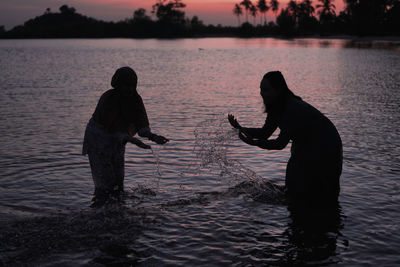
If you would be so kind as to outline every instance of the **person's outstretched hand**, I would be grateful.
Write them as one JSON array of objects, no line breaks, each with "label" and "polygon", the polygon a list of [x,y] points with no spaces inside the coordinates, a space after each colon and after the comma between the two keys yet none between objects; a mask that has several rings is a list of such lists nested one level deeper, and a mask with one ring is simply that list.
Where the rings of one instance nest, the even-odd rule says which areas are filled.
[{"label": "person's outstretched hand", "polygon": [[131,137],[129,141],[130,142],[133,144],[134,144],[139,147],[145,149],[151,149],[151,146],[144,143],[140,140],[136,138],[132,137]]},{"label": "person's outstretched hand", "polygon": [[232,127],[237,128],[235,129],[239,129],[243,128],[241,126],[232,114],[228,114],[228,119]]},{"label": "person's outstretched hand", "polygon": [[152,136],[151,140],[158,144],[164,144],[168,142],[170,140],[168,139],[163,136],[154,134],[154,136]]},{"label": "person's outstretched hand", "polygon": [[251,137],[245,134],[244,132],[240,131],[239,132],[239,138],[244,142],[250,145],[256,146],[257,145],[257,141]]}]

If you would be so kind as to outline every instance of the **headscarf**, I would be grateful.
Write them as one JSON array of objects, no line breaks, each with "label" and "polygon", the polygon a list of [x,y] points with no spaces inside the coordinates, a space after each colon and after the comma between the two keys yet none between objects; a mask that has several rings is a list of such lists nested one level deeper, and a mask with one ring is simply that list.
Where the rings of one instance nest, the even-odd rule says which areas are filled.
[{"label": "headscarf", "polygon": [[132,68],[128,67],[123,67],[118,69],[117,69],[111,80],[111,86],[116,89],[123,85],[133,85],[136,89],[137,83],[137,76],[135,72]]}]

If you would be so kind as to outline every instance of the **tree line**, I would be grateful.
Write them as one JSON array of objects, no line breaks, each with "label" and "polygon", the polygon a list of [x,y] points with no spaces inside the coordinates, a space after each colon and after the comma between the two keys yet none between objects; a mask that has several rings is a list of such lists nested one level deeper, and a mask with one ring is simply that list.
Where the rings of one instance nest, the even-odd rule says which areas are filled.
[{"label": "tree line", "polygon": [[[400,0],[344,0],[345,8],[337,14],[334,0],[317,0],[315,6],[312,0],[292,0],[278,12],[281,5],[278,0],[258,0],[254,2],[250,0],[244,0],[235,4],[232,11],[238,20],[239,27],[249,23],[253,27],[262,27],[266,28],[271,32],[284,34],[297,35],[318,34],[325,35],[336,34],[365,35],[400,34]],[[271,10],[275,15],[276,20],[267,24],[266,13]],[[243,15],[245,22],[241,25],[241,18]],[[256,21],[257,15],[260,19],[259,23]],[[250,17],[253,17],[253,22],[250,21]]]},{"label": "tree line", "polygon": [[[49,8],[41,15],[27,21],[22,25],[17,26],[7,31],[0,25],[0,38],[111,38],[116,37],[139,38],[162,38],[220,36],[242,36],[246,37],[261,36],[290,36],[346,34],[353,35],[400,35],[400,0],[345,0],[345,9],[337,15],[334,0],[318,0],[314,6],[313,0],[290,1],[283,8],[278,0],[259,0],[254,3],[250,0],[244,0],[234,5],[233,14],[238,19],[238,26],[206,25],[196,16],[190,18],[185,15],[184,9],[187,5],[181,0],[156,0],[150,12],[143,8],[134,9],[131,17],[117,22],[108,22],[88,17],[78,13],[75,8],[64,5],[59,8],[59,12],[54,12]],[[267,21],[266,15],[269,10],[275,14],[275,21]]]}]

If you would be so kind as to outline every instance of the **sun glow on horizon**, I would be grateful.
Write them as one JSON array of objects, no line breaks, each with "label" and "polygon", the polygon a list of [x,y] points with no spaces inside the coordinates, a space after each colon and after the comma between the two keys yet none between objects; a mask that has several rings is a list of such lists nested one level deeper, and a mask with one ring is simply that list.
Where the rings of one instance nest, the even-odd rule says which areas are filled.
[{"label": "sun glow on horizon", "polygon": [[[237,18],[233,13],[234,5],[241,2],[241,0],[183,0],[181,1],[187,5],[183,10],[188,17],[198,16],[205,24],[237,25]],[[148,15],[151,15],[152,7],[156,2],[156,0],[151,1],[147,0],[99,0],[85,0],[85,2],[89,3],[112,6],[119,8],[129,9],[129,17],[133,11],[139,8],[143,8],[146,9]],[[336,12],[338,13],[344,8],[343,0],[334,0],[333,3],[336,7]],[[279,13],[281,9],[286,7],[289,1],[290,0],[279,0]],[[275,20],[276,14],[269,10],[267,13],[267,20]],[[315,7],[319,1],[313,0],[312,3]],[[253,4],[257,4],[258,0],[252,0]],[[245,14],[244,9],[243,11],[242,20],[244,20]],[[269,4],[270,0],[266,0],[267,4]],[[300,4],[301,0],[297,0]]]},{"label": "sun glow on horizon", "polygon": [[[0,25],[5,25],[7,29],[22,24],[27,20],[43,14],[46,8],[51,8],[52,12],[58,12],[59,7],[64,4],[76,8],[77,12],[98,19],[109,21],[117,21],[132,17],[133,11],[139,8],[144,8],[149,16],[151,15],[152,7],[156,2],[156,0],[83,0],[79,1],[71,0],[42,0],[38,3],[34,3],[30,0],[20,0],[17,2],[0,2]],[[187,5],[183,10],[188,17],[198,16],[205,24],[219,24],[229,26],[237,25],[238,21],[237,17],[233,13],[234,5],[241,2],[241,0],[182,0]],[[343,0],[334,0],[333,3],[336,7],[336,12],[343,10],[344,6]],[[289,0],[279,0],[279,10],[286,7]],[[276,16],[271,10],[267,12],[267,20],[274,20]],[[316,6],[319,1],[312,0],[313,5]],[[253,4],[257,4],[258,0],[252,0]],[[243,13],[242,19],[243,21],[245,16]],[[266,0],[268,5],[270,0]],[[298,3],[303,0],[297,0]]]}]

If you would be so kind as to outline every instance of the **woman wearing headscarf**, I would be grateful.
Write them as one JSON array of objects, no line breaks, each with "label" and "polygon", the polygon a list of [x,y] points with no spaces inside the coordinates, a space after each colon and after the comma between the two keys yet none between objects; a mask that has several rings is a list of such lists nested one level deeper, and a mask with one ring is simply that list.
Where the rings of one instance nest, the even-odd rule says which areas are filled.
[{"label": "woman wearing headscarf", "polygon": [[95,193],[94,202],[101,203],[106,201],[113,197],[118,197],[120,192],[123,191],[124,173],[124,162],[125,146],[128,141],[144,149],[152,148],[138,139],[133,137],[136,133],[142,137],[146,137],[150,140],[158,144],[164,144],[169,140],[161,135],[157,135],[151,132],[147,115],[146,110],[141,97],[136,90],[137,86],[137,76],[134,70],[129,67],[118,68],[110,81],[113,88],[105,92],[100,98],[93,114],[86,127],[82,155],[88,154],[92,175],[95,187]]},{"label": "woman wearing headscarf", "polygon": [[[260,128],[243,128],[232,115],[228,115],[229,121],[233,127],[239,129],[239,138],[247,144],[270,150],[283,150],[291,140],[292,141],[290,158],[287,165],[285,183],[285,191],[291,203],[307,202],[309,204],[319,204],[324,205],[337,203],[340,187],[339,179],[342,171],[342,144],[340,136],[332,122],[318,110],[295,95],[289,89],[283,76],[279,71],[265,73],[260,85],[261,93],[267,115],[264,126]],[[269,139],[277,128],[281,129],[279,135],[276,139]]]}]

